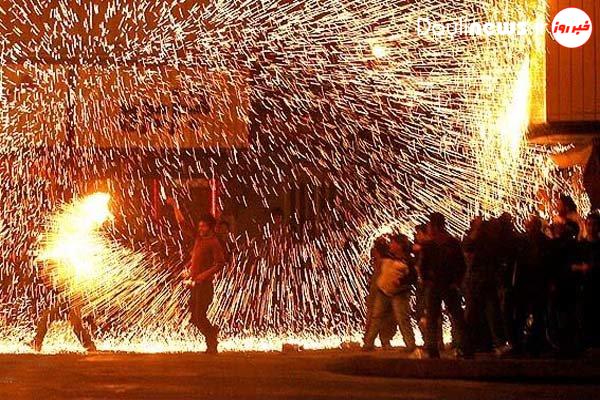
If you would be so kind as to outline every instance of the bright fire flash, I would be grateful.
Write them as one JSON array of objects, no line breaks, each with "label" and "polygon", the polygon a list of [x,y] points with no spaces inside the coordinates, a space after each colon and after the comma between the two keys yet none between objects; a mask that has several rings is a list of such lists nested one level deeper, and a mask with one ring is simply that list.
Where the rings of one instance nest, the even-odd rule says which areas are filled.
[{"label": "bright fire flash", "polygon": [[109,209],[110,196],[105,193],[96,193],[86,197],[79,202],[75,202],[68,206],[51,221],[51,229],[42,238],[43,247],[37,259],[46,265],[44,271],[55,285],[65,289],[72,293],[88,292],[97,288],[101,284],[100,280],[106,277],[105,258],[107,249],[106,239],[100,231],[101,227],[113,217]]}]

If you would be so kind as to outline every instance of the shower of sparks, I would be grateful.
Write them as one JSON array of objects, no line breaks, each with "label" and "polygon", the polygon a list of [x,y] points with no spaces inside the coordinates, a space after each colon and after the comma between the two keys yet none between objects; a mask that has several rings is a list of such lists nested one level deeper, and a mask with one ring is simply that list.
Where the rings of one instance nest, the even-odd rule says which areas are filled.
[{"label": "shower of sparks", "polygon": [[[241,209],[253,198],[268,200],[302,187],[313,201],[306,206],[316,217],[295,231],[269,223],[256,235],[242,233],[233,240],[232,261],[218,278],[210,317],[222,327],[226,349],[273,349],[288,341],[309,347],[332,346],[357,338],[364,322],[364,302],[370,271],[368,249],[377,235],[392,228],[408,234],[433,209],[445,213],[452,233],[461,234],[475,214],[493,215],[506,210],[521,219],[535,207],[539,190],[556,182],[545,151],[525,142],[533,84],[531,70],[544,48],[538,36],[420,38],[417,34],[418,17],[435,17],[436,22],[545,20],[545,0],[269,0],[170,0],[56,0],[0,1],[0,141],[2,186],[0,351],[25,351],[37,315],[48,299],[36,265],[41,260],[64,266],[59,278],[75,279],[71,286],[86,293],[85,314],[93,316],[100,348],[145,352],[198,350],[198,340],[185,311],[189,294],[178,275],[190,252],[181,245],[178,227],[154,215],[155,197],[143,177],[159,177],[161,191],[177,192],[182,202],[188,194],[179,183],[190,175],[220,182],[221,201]],[[57,323],[48,337],[48,352],[77,348],[63,324]],[[114,220],[109,222],[106,195],[84,196],[99,189],[110,194]]]}]

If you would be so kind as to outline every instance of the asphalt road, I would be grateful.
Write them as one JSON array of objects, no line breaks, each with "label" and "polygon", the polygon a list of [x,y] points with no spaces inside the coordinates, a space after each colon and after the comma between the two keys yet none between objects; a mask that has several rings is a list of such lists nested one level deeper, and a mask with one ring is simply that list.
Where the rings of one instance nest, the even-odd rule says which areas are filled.
[{"label": "asphalt road", "polygon": [[[262,399],[542,399],[600,399],[600,379],[594,379],[597,363],[585,361],[572,364],[547,360],[530,367],[537,369],[541,366],[555,372],[592,369],[587,375],[589,379],[564,381],[557,380],[553,377],[546,380],[526,381],[515,376],[508,381],[409,379],[398,377],[363,376],[361,367],[369,367],[371,376],[376,368],[392,368],[389,363],[399,359],[399,354],[390,353],[369,355],[338,351],[290,353],[226,353],[215,356],[200,354],[157,354],[151,355],[104,353],[89,355],[73,354],[51,355],[0,355],[0,399]],[[444,370],[468,365],[470,370],[485,370],[485,361],[479,366],[480,361],[462,361],[457,364],[445,359]],[[426,374],[433,360],[414,361],[402,360],[403,369],[417,369]],[[506,363],[506,370],[514,370],[515,364]],[[528,369],[528,363],[520,366],[524,372]]]}]

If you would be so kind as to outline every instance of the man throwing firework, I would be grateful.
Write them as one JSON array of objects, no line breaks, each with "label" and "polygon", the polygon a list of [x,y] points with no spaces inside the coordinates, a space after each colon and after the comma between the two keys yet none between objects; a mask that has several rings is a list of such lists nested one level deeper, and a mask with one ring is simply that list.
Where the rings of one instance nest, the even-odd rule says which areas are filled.
[{"label": "man throwing firework", "polygon": [[68,318],[79,340],[90,353],[96,350],[90,334],[83,324],[81,314],[85,299],[92,293],[99,290],[102,284],[102,276],[106,273],[103,269],[105,245],[99,232],[104,223],[112,218],[108,205],[110,198],[109,194],[99,192],[74,201],[66,206],[50,220],[48,230],[44,234],[36,260],[41,263],[40,276],[50,291],[50,303],[40,316],[32,346],[36,351],[40,351],[49,325],[54,321],[61,318]]},{"label": "man throwing firework", "polygon": [[[225,256],[224,251],[214,231],[216,223],[215,218],[208,213],[200,217],[195,234],[195,240],[191,255],[191,261],[189,267],[186,271],[187,278],[186,282],[191,288],[190,306],[191,322],[205,337],[207,348],[206,353],[216,354],[218,350],[218,335],[219,329],[210,322],[207,317],[207,312],[214,296],[213,279],[214,275],[220,271],[225,264]],[[175,213],[181,217],[177,218],[183,228],[184,222],[179,211]]]}]

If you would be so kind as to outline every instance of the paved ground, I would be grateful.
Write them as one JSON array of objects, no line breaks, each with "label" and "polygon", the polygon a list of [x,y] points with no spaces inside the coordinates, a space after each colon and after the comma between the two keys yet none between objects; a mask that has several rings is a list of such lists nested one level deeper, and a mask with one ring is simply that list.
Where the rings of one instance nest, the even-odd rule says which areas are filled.
[{"label": "paved ground", "polygon": [[[481,399],[600,399],[600,382],[599,363],[596,358],[573,362],[539,361],[533,364],[527,361],[494,361],[488,360],[466,361],[401,360],[398,353],[392,352],[369,354],[335,351],[281,354],[277,353],[226,353],[215,356],[200,354],[167,354],[149,355],[108,353],[92,355],[65,354],[61,355],[0,355],[0,399],[230,399]],[[439,375],[440,371],[463,371],[480,371],[482,380],[408,379],[397,376]],[[502,377],[504,381],[492,381],[494,368],[498,371],[513,371]],[[536,371],[537,380],[522,378],[528,371]],[[383,373],[389,377],[364,376]],[[559,379],[563,372],[569,379]],[[539,380],[548,373],[548,379]]]}]

